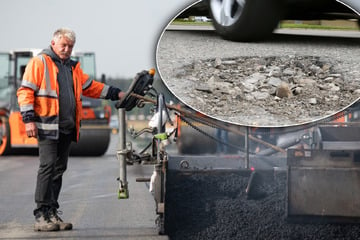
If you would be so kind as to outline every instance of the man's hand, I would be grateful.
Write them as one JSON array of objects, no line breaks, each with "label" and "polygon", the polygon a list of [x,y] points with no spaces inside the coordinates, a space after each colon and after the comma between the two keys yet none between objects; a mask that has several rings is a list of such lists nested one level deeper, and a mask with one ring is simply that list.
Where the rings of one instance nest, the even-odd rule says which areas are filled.
[{"label": "man's hand", "polygon": [[38,134],[38,130],[36,125],[35,122],[28,122],[30,123],[25,123],[25,129],[28,137],[34,137],[36,138]]},{"label": "man's hand", "polygon": [[121,91],[120,91],[118,95],[120,101],[122,98],[124,98],[125,94],[125,92]]}]

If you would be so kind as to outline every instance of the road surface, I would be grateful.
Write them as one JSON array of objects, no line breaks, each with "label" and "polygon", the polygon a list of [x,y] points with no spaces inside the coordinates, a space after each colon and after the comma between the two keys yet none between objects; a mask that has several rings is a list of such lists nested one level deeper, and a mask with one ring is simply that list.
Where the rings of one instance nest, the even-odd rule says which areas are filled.
[{"label": "road surface", "polygon": [[73,231],[49,232],[33,232],[34,217],[32,213],[35,206],[34,199],[35,180],[38,162],[37,156],[0,156],[0,239],[132,239],[167,239],[167,236],[158,236],[155,221],[157,216],[155,210],[155,202],[145,183],[135,183],[136,177],[149,177],[153,169],[153,165],[134,165],[128,167],[128,173],[130,198],[126,200],[117,200],[117,193],[118,161],[115,155],[117,146],[117,135],[112,135],[111,144],[106,154],[101,157],[70,157],[67,171],[64,177],[62,193],[60,197],[61,210],[63,213],[62,218],[73,223],[74,227]]}]

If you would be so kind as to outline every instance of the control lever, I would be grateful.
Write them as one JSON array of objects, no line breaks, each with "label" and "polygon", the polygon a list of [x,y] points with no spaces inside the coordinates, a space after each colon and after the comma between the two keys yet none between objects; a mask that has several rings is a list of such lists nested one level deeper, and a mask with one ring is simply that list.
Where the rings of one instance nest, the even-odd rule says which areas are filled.
[{"label": "control lever", "polygon": [[152,84],[154,80],[155,70],[156,69],[150,69],[149,71],[145,70],[144,70],[136,75],[133,81],[125,94],[125,96],[116,103],[115,106],[118,109],[122,108],[126,110],[126,111],[130,111],[139,104],[141,104],[141,100],[131,95],[134,93],[144,97],[146,93],[151,89],[152,89]]}]

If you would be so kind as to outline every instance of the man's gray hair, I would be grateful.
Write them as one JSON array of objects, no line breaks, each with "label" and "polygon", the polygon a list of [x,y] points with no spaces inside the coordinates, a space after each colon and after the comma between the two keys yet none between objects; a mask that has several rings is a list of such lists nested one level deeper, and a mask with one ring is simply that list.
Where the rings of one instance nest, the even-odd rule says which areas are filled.
[{"label": "man's gray hair", "polygon": [[61,37],[65,37],[69,39],[70,40],[75,43],[76,39],[76,35],[74,31],[68,28],[60,28],[56,30],[53,35],[53,39],[54,41],[57,40],[61,39]]}]

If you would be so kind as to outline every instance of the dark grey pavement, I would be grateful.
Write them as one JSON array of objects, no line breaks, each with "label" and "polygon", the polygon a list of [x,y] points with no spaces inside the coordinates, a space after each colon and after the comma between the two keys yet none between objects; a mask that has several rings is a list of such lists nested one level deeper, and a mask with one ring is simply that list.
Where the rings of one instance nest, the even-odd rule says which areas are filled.
[{"label": "dark grey pavement", "polygon": [[68,169],[64,177],[63,188],[60,198],[61,209],[63,213],[62,218],[73,223],[74,227],[73,231],[49,232],[33,232],[34,216],[33,218],[35,180],[38,162],[38,156],[0,156],[0,239],[132,239],[167,239],[167,236],[159,236],[155,223],[156,216],[155,209],[155,202],[145,183],[136,183],[136,177],[149,177],[153,170],[153,166],[134,165],[128,167],[128,174],[130,198],[125,200],[117,200],[117,193],[118,184],[116,180],[118,176],[119,166],[116,156],[117,136],[113,134],[111,144],[106,155],[99,157],[70,157]]}]

